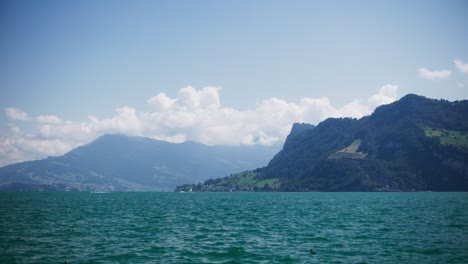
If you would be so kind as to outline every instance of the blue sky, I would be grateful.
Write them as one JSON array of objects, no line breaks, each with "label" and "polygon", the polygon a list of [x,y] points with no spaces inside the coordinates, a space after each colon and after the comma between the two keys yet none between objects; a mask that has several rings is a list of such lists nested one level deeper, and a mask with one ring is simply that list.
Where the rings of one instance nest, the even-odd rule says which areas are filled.
[{"label": "blue sky", "polygon": [[[316,123],[327,117],[349,115],[357,117],[367,114],[377,105],[395,100],[408,93],[417,93],[428,97],[455,100],[468,99],[468,1],[181,1],[1,1],[0,6],[0,106],[4,111],[0,118],[0,156],[6,163],[51,155],[59,155],[78,145],[88,142],[103,133],[119,132],[176,141],[190,139],[209,144],[238,144],[269,143],[283,140],[292,122],[302,121]],[[229,141],[225,132],[234,129],[219,121],[231,118],[230,123],[240,122],[237,126],[251,126],[251,133]],[[273,113],[282,113],[278,127],[264,120],[279,120]],[[209,125],[209,131],[194,127],[196,123]],[[248,113],[262,120],[250,120]],[[145,123],[159,123],[156,128]],[[124,123],[136,125],[129,129]],[[202,111],[196,117],[188,115]],[[187,103],[197,101],[196,107]]]}]

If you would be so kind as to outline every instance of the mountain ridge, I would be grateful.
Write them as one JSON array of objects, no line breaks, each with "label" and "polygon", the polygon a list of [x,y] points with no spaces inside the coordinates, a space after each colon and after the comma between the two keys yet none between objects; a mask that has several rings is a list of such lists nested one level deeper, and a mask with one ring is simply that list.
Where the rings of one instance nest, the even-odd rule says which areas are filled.
[{"label": "mountain ridge", "polygon": [[[419,191],[424,190],[447,191],[468,191],[468,100],[452,102],[432,99],[410,93],[397,101],[387,105],[380,106],[370,115],[359,119],[349,118],[328,118],[313,128],[299,133],[290,133],[283,148],[265,167],[224,178],[211,180],[210,185],[202,184],[190,187],[202,191],[333,191]],[[176,190],[182,190],[188,186],[181,186]],[[340,151],[349,153],[336,155]],[[268,179],[268,185],[263,184]]]},{"label": "mountain ridge", "polygon": [[127,136],[122,134],[106,134],[87,144],[76,148],[61,156],[13,164],[0,168],[0,190],[75,190],[88,191],[99,190],[108,191],[112,190],[125,191],[170,191],[181,183],[202,181],[209,178],[264,165],[277,151],[276,147],[253,146],[210,146],[194,142],[173,143],[142,137]]}]

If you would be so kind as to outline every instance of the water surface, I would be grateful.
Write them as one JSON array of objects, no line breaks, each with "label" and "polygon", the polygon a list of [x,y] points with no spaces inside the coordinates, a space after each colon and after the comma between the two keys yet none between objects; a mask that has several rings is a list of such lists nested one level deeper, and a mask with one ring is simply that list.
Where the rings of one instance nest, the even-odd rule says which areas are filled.
[{"label": "water surface", "polygon": [[[0,196],[0,263],[62,263],[66,260],[70,263],[315,263],[468,263],[468,194],[464,193],[106,193],[52,192],[2,192]],[[316,251],[315,256],[308,253],[312,247]]]}]

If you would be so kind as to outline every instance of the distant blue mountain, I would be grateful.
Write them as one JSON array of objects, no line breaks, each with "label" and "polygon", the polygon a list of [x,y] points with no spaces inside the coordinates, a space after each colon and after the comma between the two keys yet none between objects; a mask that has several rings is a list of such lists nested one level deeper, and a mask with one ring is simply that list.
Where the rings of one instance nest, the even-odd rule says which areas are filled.
[{"label": "distant blue mountain", "polygon": [[119,134],[107,134],[88,144],[77,148],[60,157],[51,157],[41,160],[24,162],[10,165],[0,168],[0,190],[43,190],[118,191],[168,191],[183,183],[198,183],[210,178],[223,176],[266,165],[271,158],[279,151],[280,146],[267,147],[263,146],[209,146],[189,141],[184,143],[176,144],[143,137],[132,137]]}]

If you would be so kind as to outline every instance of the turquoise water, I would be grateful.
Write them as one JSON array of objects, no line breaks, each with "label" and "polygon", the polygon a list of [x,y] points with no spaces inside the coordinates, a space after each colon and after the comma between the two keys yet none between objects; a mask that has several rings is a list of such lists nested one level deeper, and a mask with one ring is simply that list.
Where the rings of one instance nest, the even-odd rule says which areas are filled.
[{"label": "turquoise water", "polygon": [[[103,194],[62,192],[5,192],[0,194],[0,263],[116,263],[354,263],[468,263],[468,194],[464,193],[107,193]],[[315,256],[308,253],[312,247],[316,251]]]}]

